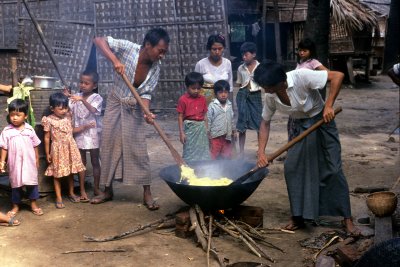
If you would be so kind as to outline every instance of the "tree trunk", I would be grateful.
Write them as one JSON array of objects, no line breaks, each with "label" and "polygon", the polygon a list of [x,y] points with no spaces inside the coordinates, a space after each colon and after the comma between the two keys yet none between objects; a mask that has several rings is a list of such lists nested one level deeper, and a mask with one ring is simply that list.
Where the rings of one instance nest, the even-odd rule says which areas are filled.
[{"label": "tree trunk", "polygon": [[315,42],[317,51],[318,59],[324,66],[328,66],[329,48],[329,42],[330,20],[330,0],[308,0],[308,7],[306,23],[304,33],[304,37],[310,38]]},{"label": "tree trunk", "polygon": [[[329,50],[329,43],[330,21],[330,0],[308,0],[308,7],[306,23],[304,33],[304,37],[310,38],[315,42],[318,59],[324,66],[328,66]],[[326,90],[325,88],[321,91],[320,89],[321,95],[325,100]]]},{"label": "tree trunk", "polygon": [[399,57],[400,51],[399,52],[400,40],[399,36],[400,28],[400,1],[392,0],[390,6],[390,11],[388,20],[387,25],[387,30],[385,39],[384,60],[383,71],[385,72],[396,63],[400,62],[399,61]]}]

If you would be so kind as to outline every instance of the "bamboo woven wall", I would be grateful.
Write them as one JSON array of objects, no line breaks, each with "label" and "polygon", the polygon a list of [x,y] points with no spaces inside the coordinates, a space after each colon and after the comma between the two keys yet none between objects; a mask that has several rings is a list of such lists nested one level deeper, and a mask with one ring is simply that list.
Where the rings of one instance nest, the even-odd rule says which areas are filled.
[{"label": "bamboo woven wall", "polygon": [[[186,73],[193,71],[196,62],[207,55],[205,47],[208,36],[215,33],[222,33],[226,35],[225,9],[223,0],[210,0],[206,1],[196,0],[177,0],[173,1],[153,0],[136,1],[132,0],[119,0],[115,1],[95,1],[96,36],[111,36],[115,38],[126,39],[141,44],[145,34],[150,28],[161,27],[167,30],[171,40],[168,53],[161,67],[161,75],[154,100],[152,104],[152,108],[174,108],[178,99],[184,91],[183,79]],[[100,93],[105,96],[112,83],[114,71],[109,63],[102,56],[98,56],[98,71],[101,78]],[[229,50],[226,50],[225,56],[229,56]]]},{"label": "bamboo woven wall", "polygon": [[[163,27],[169,32],[171,39],[170,47],[166,59],[162,62],[161,77],[152,107],[157,108],[174,108],[179,97],[184,91],[183,80],[186,73],[193,70],[196,62],[207,55],[205,47],[208,36],[215,33],[221,33],[227,36],[227,24],[225,11],[224,0],[117,0],[113,1],[93,0],[29,0],[28,3],[31,11],[43,29],[44,35],[52,50],[60,66],[61,72],[67,82],[76,87],[80,72],[86,67],[92,44],[93,35],[103,36],[110,35],[116,38],[126,39],[141,43],[146,32],[152,27]],[[8,1],[1,1],[0,9],[1,13],[0,24],[3,34],[10,34],[7,43],[14,43],[13,47],[18,49],[18,70],[21,75],[45,75],[58,77],[51,61],[23,5],[20,0]],[[98,56],[98,70],[101,80],[100,91],[104,96],[112,83],[114,72],[110,65],[104,58]],[[5,82],[9,80],[8,61],[11,54],[2,53],[0,57],[1,73],[0,79],[6,78]],[[229,58],[229,46],[224,55]]]},{"label": "bamboo woven wall", "polygon": [[[78,0],[49,0],[39,1],[36,0],[32,1],[28,1],[29,8],[41,26],[45,37],[54,54],[60,66],[61,72],[67,82],[76,88],[79,74],[86,66],[92,43],[91,41],[94,35],[94,4],[93,0],[88,0],[84,1]],[[9,62],[11,56],[18,56],[18,71],[21,76],[30,75],[45,75],[58,77],[50,58],[45,50],[22,2],[23,1],[2,1],[0,4],[0,26],[2,37],[0,37],[0,49],[18,49],[18,54],[10,52],[0,54],[0,81],[3,83],[10,83]]]}]

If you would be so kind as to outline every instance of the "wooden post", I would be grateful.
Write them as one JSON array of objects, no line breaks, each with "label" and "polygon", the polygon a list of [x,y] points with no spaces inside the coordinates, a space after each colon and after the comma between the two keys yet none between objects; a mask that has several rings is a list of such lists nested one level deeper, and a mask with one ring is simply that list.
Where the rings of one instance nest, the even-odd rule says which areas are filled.
[{"label": "wooden post", "polygon": [[276,56],[276,60],[278,63],[282,63],[281,43],[280,34],[279,14],[279,11],[278,0],[273,0],[274,10],[274,26],[275,40]]},{"label": "wooden post", "polygon": [[262,9],[262,54],[263,58],[261,59],[265,60],[266,58],[267,41],[266,32],[266,0],[263,0]]},{"label": "wooden post", "polygon": [[17,64],[17,58],[15,57],[11,57],[10,60],[10,66],[11,64],[10,71],[11,69],[12,86],[14,87],[18,85],[18,81]]}]

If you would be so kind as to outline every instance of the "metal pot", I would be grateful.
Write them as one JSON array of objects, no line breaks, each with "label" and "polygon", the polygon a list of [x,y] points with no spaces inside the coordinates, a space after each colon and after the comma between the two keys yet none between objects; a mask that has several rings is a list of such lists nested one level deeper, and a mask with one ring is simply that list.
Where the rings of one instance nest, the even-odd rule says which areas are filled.
[{"label": "metal pot", "polygon": [[[232,208],[239,205],[249,197],[256,189],[264,178],[268,173],[268,168],[260,169],[251,175],[244,183],[230,186],[196,186],[180,183],[180,169],[178,165],[173,165],[163,168],[160,172],[160,176],[169,186],[176,195],[185,202],[190,205],[198,204],[203,210],[216,210]],[[213,178],[227,177],[233,180],[235,180],[256,166],[252,163],[235,160],[217,160],[213,161],[200,161],[189,163],[190,167],[194,168],[195,172],[198,177],[202,177],[207,176]]]},{"label": "metal pot", "polygon": [[54,77],[42,76],[33,76],[33,84],[34,88],[51,89],[55,88],[56,86],[56,80],[58,80]]}]

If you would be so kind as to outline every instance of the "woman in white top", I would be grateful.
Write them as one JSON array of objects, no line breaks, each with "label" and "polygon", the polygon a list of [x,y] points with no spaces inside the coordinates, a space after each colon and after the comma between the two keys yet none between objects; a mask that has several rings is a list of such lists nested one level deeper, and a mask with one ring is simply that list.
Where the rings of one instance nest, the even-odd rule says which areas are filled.
[{"label": "woman in white top", "polygon": [[215,35],[210,35],[207,42],[206,48],[209,52],[209,56],[198,61],[195,66],[195,72],[198,72],[202,74],[204,79],[204,84],[200,93],[200,94],[205,96],[207,100],[207,105],[215,98],[213,90],[214,83],[219,80],[224,80],[228,82],[230,86],[231,90],[231,96],[233,89],[233,79],[231,62],[226,58],[222,57],[225,47],[225,38],[220,33]]}]

